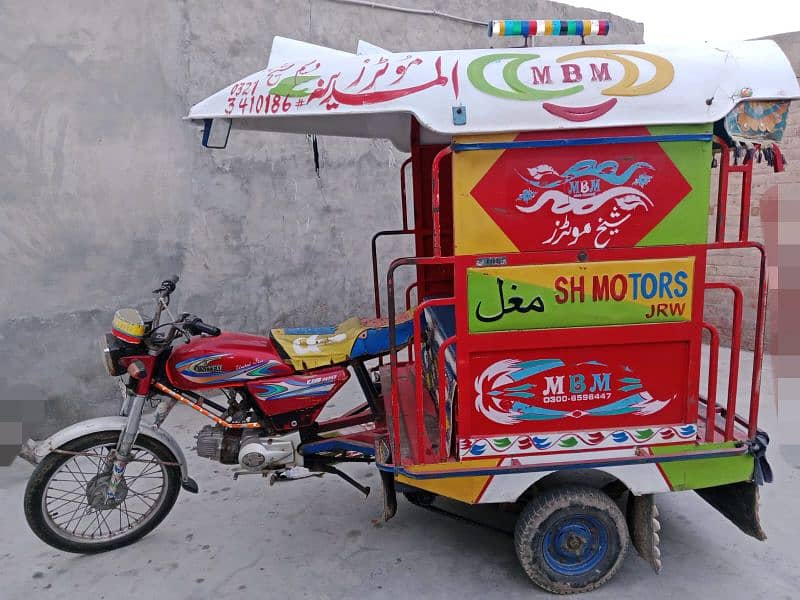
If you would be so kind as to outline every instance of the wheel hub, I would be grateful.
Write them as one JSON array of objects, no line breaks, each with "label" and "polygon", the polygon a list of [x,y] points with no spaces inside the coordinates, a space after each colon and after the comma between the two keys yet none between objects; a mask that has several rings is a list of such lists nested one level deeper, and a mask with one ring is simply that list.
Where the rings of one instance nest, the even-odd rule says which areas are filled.
[{"label": "wheel hub", "polygon": [[574,515],[553,523],[544,536],[544,558],[548,565],[555,571],[564,575],[579,575],[591,571],[600,561],[605,554],[608,544],[607,535],[602,526],[596,518],[588,515]]},{"label": "wheel hub", "polygon": [[566,541],[566,546],[569,550],[574,551],[578,551],[586,544],[586,540],[574,534],[570,534]]},{"label": "wheel hub", "polygon": [[89,506],[96,510],[107,510],[115,508],[125,501],[128,492],[128,488],[124,476],[120,480],[115,493],[113,496],[109,496],[108,491],[111,475],[109,474],[100,474],[92,478],[88,483],[86,487],[86,495]]}]

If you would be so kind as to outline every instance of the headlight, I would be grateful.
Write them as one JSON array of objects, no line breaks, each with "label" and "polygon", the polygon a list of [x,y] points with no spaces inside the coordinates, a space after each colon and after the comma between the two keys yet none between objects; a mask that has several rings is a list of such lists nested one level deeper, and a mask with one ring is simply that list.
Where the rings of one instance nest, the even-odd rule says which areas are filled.
[{"label": "headlight", "polygon": [[117,310],[112,321],[112,335],[120,340],[129,344],[139,344],[143,339],[146,331],[145,324],[143,319],[137,310],[130,308],[126,308]]},{"label": "headlight", "polygon": [[111,350],[106,340],[107,336],[101,339],[101,345],[103,349],[103,359],[105,367],[107,371],[110,376],[115,376],[115,367],[114,360],[111,355]]},{"label": "headlight", "polygon": [[103,348],[103,356],[104,364],[110,376],[119,376],[125,374],[126,370],[120,363],[120,359],[129,355],[142,353],[142,349],[137,345],[126,344],[110,333],[105,335],[105,338],[100,341]]}]

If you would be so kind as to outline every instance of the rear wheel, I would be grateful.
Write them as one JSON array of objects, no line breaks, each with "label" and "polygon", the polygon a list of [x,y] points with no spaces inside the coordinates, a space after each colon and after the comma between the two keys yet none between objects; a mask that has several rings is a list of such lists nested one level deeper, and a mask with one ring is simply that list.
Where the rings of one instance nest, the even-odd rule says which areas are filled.
[{"label": "rear wheel", "polygon": [[113,499],[106,494],[109,478],[107,456],[116,447],[119,431],[106,431],[85,436],[71,441],[60,448],[65,453],[55,452],[48,455],[37,465],[27,485],[24,501],[25,514],[29,525],[36,535],[50,545],[60,550],[79,553],[93,553],[111,550],[133,543],[154,529],[167,515],[176,501],[180,488],[180,470],[178,466],[162,463],[176,463],[175,457],[165,446],[148,437],[139,437],[131,450],[131,458]]},{"label": "rear wheel", "polygon": [[532,499],[519,517],[515,530],[515,546],[520,563],[527,574],[537,585],[550,592],[564,594],[589,591],[602,585],[612,577],[621,566],[628,546],[628,532],[624,516],[616,504],[604,493],[593,488],[578,486],[564,486],[543,492]]}]

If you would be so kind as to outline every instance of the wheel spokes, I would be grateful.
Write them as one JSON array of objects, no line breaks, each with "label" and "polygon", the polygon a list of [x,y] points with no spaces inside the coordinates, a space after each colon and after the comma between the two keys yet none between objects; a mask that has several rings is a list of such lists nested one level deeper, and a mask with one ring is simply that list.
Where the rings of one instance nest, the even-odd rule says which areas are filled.
[{"label": "wheel spokes", "polygon": [[64,462],[48,481],[42,500],[45,516],[52,526],[70,537],[84,541],[113,539],[141,525],[154,514],[166,491],[166,468],[150,451],[137,446],[131,453],[131,458],[118,488],[118,498],[104,498],[108,481],[108,456],[112,446],[106,444],[77,453]]}]

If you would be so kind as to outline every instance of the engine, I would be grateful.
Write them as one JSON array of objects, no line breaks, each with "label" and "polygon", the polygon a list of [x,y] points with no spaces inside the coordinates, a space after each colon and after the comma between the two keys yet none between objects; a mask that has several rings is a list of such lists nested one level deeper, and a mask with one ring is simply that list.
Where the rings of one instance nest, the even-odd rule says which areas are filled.
[{"label": "engine", "polygon": [[217,425],[206,425],[198,432],[196,449],[199,456],[217,461],[223,464],[238,464],[244,469],[254,471],[282,468],[294,462],[295,456],[294,446],[291,440],[278,438],[264,437],[250,431],[234,430],[221,427]]}]

